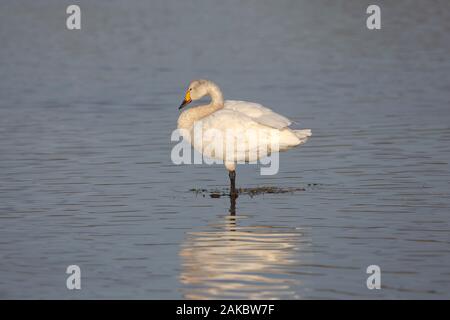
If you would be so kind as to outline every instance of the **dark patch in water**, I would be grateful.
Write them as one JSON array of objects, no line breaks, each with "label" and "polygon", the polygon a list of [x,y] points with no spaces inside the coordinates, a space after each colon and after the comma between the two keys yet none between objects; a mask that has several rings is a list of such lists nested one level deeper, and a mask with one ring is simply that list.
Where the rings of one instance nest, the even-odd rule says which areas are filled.
[{"label": "dark patch in water", "polygon": [[[238,195],[248,195],[251,197],[258,195],[265,194],[272,194],[293,193],[297,192],[306,191],[306,187],[289,187],[281,188],[283,187],[263,186],[258,187],[250,188],[237,188]],[[215,189],[211,190],[199,188],[193,188],[189,190],[197,195],[201,194],[204,198],[208,193],[211,198],[220,198],[223,196],[229,196],[229,188],[221,189]],[[317,186],[319,184],[313,183],[307,185],[307,187]]]}]

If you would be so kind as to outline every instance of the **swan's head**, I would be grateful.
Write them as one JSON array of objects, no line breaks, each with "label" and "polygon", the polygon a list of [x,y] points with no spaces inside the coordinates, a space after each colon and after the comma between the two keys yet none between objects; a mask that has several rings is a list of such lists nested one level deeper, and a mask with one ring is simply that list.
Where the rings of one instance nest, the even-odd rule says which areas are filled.
[{"label": "swan's head", "polygon": [[208,94],[208,87],[209,81],[205,80],[193,80],[189,85],[185,95],[184,99],[179,108],[180,109],[181,109],[193,101],[200,99],[206,95]]}]

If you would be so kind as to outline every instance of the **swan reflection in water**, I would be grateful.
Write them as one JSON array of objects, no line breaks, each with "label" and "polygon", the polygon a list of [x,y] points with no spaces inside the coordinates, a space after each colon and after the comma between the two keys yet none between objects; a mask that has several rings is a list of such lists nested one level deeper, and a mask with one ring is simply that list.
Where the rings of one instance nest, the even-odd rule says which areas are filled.
[{"label": "swan reflection in water", "polygon": [[181,290],[185,299],[296,299],[300,298],[296,289],[300,284],[298,280],[293,277],[298,270],[302,244],[307,247],[304,237],[297,229],[290,227],[256,226],[244,226],[245,222],[249,217],[241,215],[236,216],[230,207],[231,215],[219,215],[219,220],[205,227],[201,231],[189,232],[180,252],[182,266],[180,280],[183,285]]}]

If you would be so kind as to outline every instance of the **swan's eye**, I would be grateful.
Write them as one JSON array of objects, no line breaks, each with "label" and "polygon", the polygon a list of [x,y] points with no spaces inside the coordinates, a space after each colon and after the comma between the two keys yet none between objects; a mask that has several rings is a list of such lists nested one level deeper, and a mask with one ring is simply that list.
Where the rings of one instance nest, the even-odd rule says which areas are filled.
[{"label": "swan's eye", "polygon": [[189,91],[192,91],[192,88],[189,88]]}]

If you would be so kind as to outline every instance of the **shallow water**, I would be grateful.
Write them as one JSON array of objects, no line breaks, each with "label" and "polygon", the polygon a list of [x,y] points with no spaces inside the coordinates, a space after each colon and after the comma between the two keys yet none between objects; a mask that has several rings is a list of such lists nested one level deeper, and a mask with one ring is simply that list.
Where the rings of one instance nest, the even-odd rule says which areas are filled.
[{"label": "shallow water", "polygon": [[[365,26],[366,1],[226,1],[197,1],[191,2],[145,1],[79,1],[82,11],[82,31],[65,30],[65,5],[55,1],[7,1],[0,4],[0,207],[0,298],[279,298],[300,299],[323,298],[450,298],[450,74],[450,9],[447,1],[395,3],[382,1],[382,31],[368,31]],[[261,177],[257,166],[238,166],[237,185],[244,188],[269,187],[299,189],[295,192],[240,195],[236,205],[236,216],[229,216],[229,197],[214,198],[191,189],[226,190],[228,181],[226,170],[218,165],[175,166],[170,160],[171,136],[179,113],[177,109],[189,80],[202,77],[212,79],[222,87],[226,98],[260,102],[298,122],[300,127],[313,129],[313,137],[300,148],[282,154],[279,174]],[[82,269],[82,291],[66,290],[66,266],[77,263]],[[373,264],[381,266],[382,290],[366,289],[366,267]]]}]

